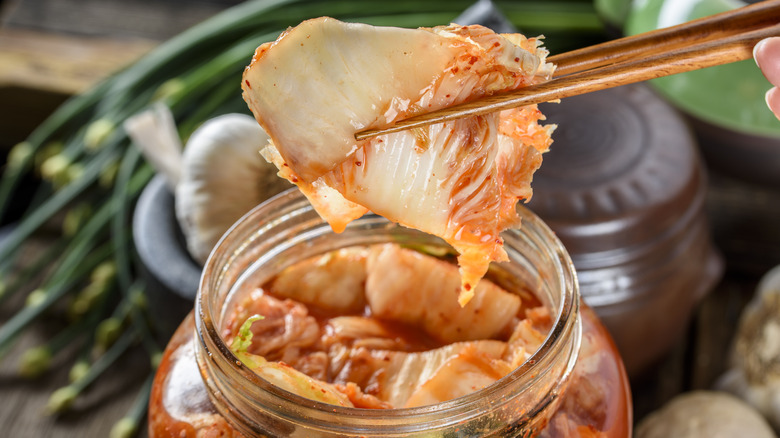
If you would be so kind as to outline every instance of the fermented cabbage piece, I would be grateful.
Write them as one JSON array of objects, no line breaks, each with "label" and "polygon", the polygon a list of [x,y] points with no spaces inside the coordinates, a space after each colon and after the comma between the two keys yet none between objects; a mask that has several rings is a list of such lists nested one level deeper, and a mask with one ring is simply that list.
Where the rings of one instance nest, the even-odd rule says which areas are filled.
[{"label": "fermented cabbage piece", "polygon": [[541,163],[541,153],[549,148],[551,128],[538,124],[544,118],[535,105],[357,141],[353,134],[365,129],[388,126],[397,120],[499,92],[514,89],[548,79],[554,70],[538,40],[517,34],[497,34],[484,27],[451,25],[431,28],[407,29],[344,23],[327,17],[306,21],[282,34],[276,41],[259,46],[243,77],[244,97],[255,117],[271,138],[262,154],[280,169],[279,175],[298,185],[322,217],[338,232],[369,210],[405,226],[442,237],[458,251],[461,277],[460,304],[466,304],[491,261],[507,260],[500,231],[520,224],[515,209],[517,201],[531,197],[531,176]]},{"label": "fermented cabbage piece", "polygon": [[366,275],[365,261],[368,252],[367,248],[345,248],[335,251],[329,252],[321,256],[308,259],[297,263],[285,269],[275,277],[269,288],[269,292],[279,297],[290,298],[308,305],[313,305],[331,311],[345,313],[357,313],[363,310],[366,304],[363,291]]},{"label": "fermented cabbage piece", "polygon": [[427,334],[445,343],[505,337],[512,329],[521,306],[520,296],[504,290],[488,280],[481,281],[477,287],[477,293],[473,300],[461,307],[455,299],[460,288],[456,267],[450,263],[392,244],[373,246],[367,260],[367,276],[365,288],[365,296],[372,314],[380,318],[401,321],[424,330]]},{"label": "fermented cabbage piece", "polygon": [[[511,372],[539,348],[550,329],[550,314],[531,297],[523,299],[487,280],[480,282],[474,299],[462,308],[453,298],[457,294],[459,283],[458,267],[444,261],[391,243],[343,248],[295,263],[261,286],[245,292],[228,314],[223,334],[239,359],[273,383],[302,396],[346,406],[386,409],[427,405],[463,396],[491,384]],[[344,302],[337,292],[340,287],[350,299]],[[365,303],[361,308],[343,303]]]},{"label": "fermented cabbage piece", "polygon": [[261,377],[270,383],[288,391],[316,401],[343,406],[353,406],[348,397],[341,392],[333,385],[311,377],[281,362],[268,361],[262,356],[250,353],[248,349],[252,345],[253,333],[251,327],[253,323],[264,318],[259,315],[254,315],[245,321],[231,344],[231,350],[242,363],[249,367]]},{"label": "fermented cabbage piece", "polygon": [[438,403],[469,394],[500,379],[513,370],[509,363],[501,359],[506,350],[506,343],[498,340],[479,340],[451,344],[431,350],[419,352],[408,352],[362,348],[348,348],[343,351],[344,363],[335,377],[335,383],[355,382],[361,388],[371,389],[372,395],[396,408],[419,406]]}]

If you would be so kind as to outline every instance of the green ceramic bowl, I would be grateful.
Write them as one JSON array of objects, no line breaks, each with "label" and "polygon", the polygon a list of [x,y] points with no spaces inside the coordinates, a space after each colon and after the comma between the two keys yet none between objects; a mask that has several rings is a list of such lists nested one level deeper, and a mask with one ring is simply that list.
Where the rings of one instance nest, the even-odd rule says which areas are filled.
[{"label": "green ceramic bowl", "polygon": [[[767,108],[764,96],[771,85],[763,76],[752,59],[736,63],[679,74],[651,81],[655,89],[673,104],[687,113],[711,124],[748,134],[780,138],[780,122]],[[630,35],[670,26],[744,6],[750,2],[736,0],[635,0],[624,26],[625,35]]]},{"label": "green ceramic bowl", "polygon": [[601,18],[607,25],[617,29],[622,29],[632,7],[632,0],[594,0],[594,7]]}]

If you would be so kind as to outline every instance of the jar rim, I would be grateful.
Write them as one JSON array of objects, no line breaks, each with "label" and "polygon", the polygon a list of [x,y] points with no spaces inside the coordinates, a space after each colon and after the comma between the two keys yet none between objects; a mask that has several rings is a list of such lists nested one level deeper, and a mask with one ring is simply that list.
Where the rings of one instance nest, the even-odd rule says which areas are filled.
[{"label": "jar rim", "polygon": [[[517,390],[518,381],[526,388],[544,368],[556,352],[561,351],[569,356],[562,376],[566,381],[575,364],[580,345],[579,290],[573,265],[568,253],[555,235],[540,218],[523,206],[517,205],[523,224],[519,230],[508,230],[504,232],[505,245],[530,233],[534,234],[542,244],[538,249],[548,251],[555,265],[554,272],[563,289],[559,307],[555,310],[552,326],[541,346],[520,365],[498,381],[466,395],[432,405],[378,410],[340,406],[315,401],[287,391],[264,380],[239,361],[221,337],[219,328],[215,323],[217,313],[212,308],[205,292],[210,288],[210,272],[219,270],[216,265],[224,261],[233,240],[268,221],[276,223],[285,220],[287,215],[301,210],[314,211],[308,201],[295,187],[273,197],[254,208],[231,227],[220,240],[206,261],[195,303],[195,314],[198,348],[217,351],[228,359],[222,364],[227,372],[248,384],[255,385],[280,401],[289,402],[336,417],[354,417],[380,419],[413,418],[435,414],[437,418],[464,418],[464,408],[483,406],[487,399],[496,402]],[[547,396],[549,399],[537,405],[538,410],[543,409],[559,396],[562,388],[553,388]],[[379,216],[369,214],[354,222]],[[535,412],[528,412],[524,415],[533,416]],[[328,225],[318,217],[320,224]],[[564,338],[573,341],[566,344]]]}]

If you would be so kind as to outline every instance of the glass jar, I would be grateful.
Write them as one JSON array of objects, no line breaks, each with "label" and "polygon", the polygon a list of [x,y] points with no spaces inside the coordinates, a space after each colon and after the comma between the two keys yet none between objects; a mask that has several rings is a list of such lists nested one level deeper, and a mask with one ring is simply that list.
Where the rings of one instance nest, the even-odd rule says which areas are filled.
[{"label": "glass jar", "polygon": [[206,264],[193,313],[186,318],[169,343],[155,379],[149,409],[150,437],[221,436],[321,437],[370,436],[440,436],[553,437],[588,432],[610,437],[628,437],[631,432],[631,405],[627,378],[620,358],[608,334],[591,310],[580,305],[575,273],[567,253],[549,229],[533,214],[521,207],[522,228],[505,233],[505,246],[511,262],[497,264],[499,283],[509,291],[523,287],[532,291],[553,316],[552,328],[542,346],[525,363],[497,382],[463,397],[430,406],[383,410],[358,409],[319,403],[288,392],[266,382],[236,359],[220,335],[232,304],[241,302],[243,295],[264,283],[283,269],[302,260],[343,247],[390,242],[400,242],[427,245],[447,245],[432,236],[391,223],[376,215],[367,215],[353,222],[343,233],[334,234],[296,189],[269,200],[244,217],[223,237]]}]

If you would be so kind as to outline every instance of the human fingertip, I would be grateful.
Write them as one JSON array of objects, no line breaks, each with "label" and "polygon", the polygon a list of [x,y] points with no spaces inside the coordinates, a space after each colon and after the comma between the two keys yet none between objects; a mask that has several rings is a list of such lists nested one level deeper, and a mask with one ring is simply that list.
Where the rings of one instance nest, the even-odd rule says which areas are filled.
[{"label": "human fingertip", "polygon": [[766,38],[762,40],[761,40],[754,46],[753,51],[753,57],[756,64],[760,66],[758,58],[758,54],[762,47],[767,43],[767,39]]},{"label": "human fingertip", "polygon": [[766,92],[765,97],[766,104],[780,121],[780,91],[777,87],[773,87]]}]

